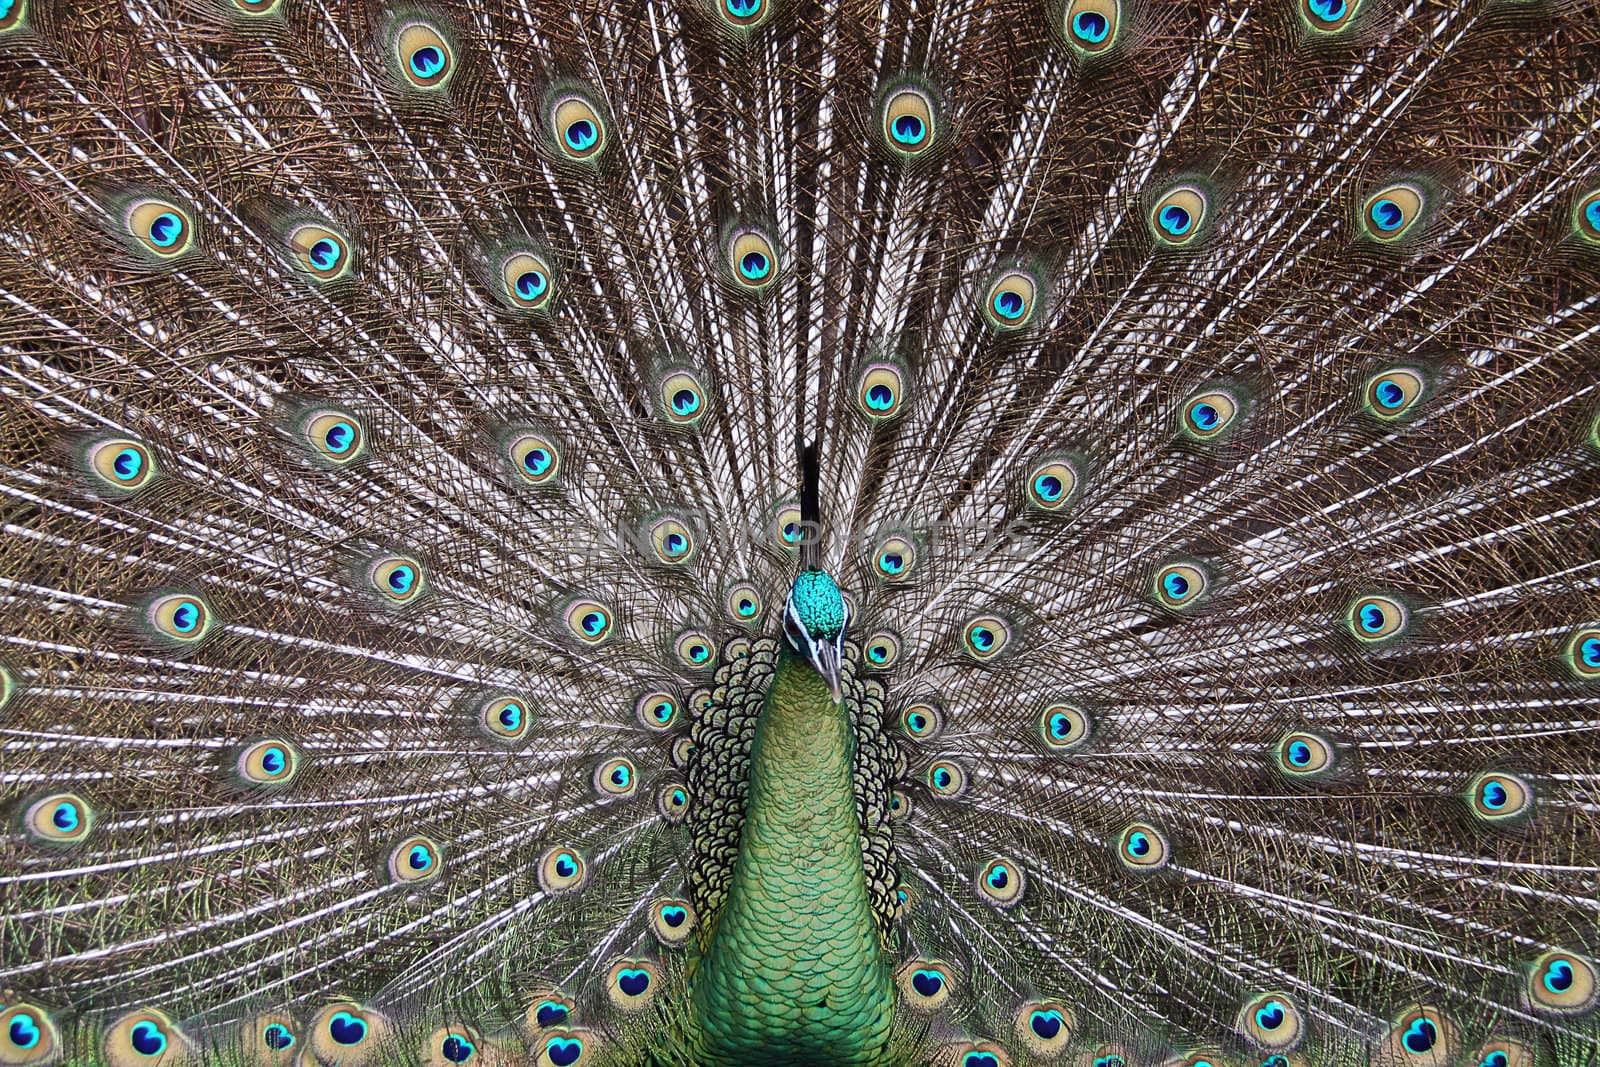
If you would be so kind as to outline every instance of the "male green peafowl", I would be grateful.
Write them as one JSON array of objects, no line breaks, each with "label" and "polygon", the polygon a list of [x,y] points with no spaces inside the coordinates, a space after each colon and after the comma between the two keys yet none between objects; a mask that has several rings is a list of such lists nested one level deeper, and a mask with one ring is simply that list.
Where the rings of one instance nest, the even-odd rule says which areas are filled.
[{"label": "male green peafowl", "polygon": [[1563,0],[579,0],[0,0],[0,526],[0,1066],[307,1067],[825,1064],[963,1067],[1573,1067],[1600,1062],[1600,6]]}]

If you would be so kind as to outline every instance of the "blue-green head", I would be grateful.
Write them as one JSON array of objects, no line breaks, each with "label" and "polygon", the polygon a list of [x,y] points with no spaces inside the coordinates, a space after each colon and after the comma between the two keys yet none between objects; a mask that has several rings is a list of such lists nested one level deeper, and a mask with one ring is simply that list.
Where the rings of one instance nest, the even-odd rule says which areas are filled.
[{"label": "blue-green head", "polygon": [[792,585],[785,611],[785,636],[794,651],[804,656],[811,665],[828,683],[835,702],[841,698],[840,666],[842,659],[842,641],[848,619],[848,610],[838,587],[830,575],[818,568],[801,571]]}]

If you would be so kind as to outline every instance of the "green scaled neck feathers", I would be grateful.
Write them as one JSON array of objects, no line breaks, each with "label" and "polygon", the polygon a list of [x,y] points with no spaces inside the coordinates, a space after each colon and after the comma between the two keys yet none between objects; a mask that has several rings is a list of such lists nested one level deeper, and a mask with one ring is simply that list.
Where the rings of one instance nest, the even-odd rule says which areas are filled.
[{"label": "green scaled neck feathers", "polygon": [[[876,928],[864,868],[852,773],[855,744],[849,713],[841,702],[842,641],[849,613],[836,582],[818,564],[815,540],[802,547],[802,570],[792,585],[784,615],[785,644],[758,720],[752,747],[747,808],[728,894],[690,984],[696,1064],[794,1063],[889,1064],[893,990],[890,969]],[[801,450],[802,517],[813,534],[820,530],[815,447]]]},{"label": "green scaled neck feathers", "polygon": [[848,615],[837,587],[823,571],[806,571],[795,581],[786,615],[787,641],[755,730],[746,816],[728,896],[691,984],[696,1064],[795,1063],[888,1064],[893,996],[890,969],[875,926],[864,869],[852,777],[854,742],[849,715],[838,699],[838,649]]}]

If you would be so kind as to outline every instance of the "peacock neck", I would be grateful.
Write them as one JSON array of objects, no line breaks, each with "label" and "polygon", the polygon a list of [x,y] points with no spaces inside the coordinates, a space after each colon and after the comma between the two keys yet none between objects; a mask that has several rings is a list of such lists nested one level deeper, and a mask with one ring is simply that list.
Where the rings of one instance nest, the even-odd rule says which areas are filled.
[{"label": "peacock neck", "polygon": [[852,776],[853,735],[847,712],[833,700],[827,684],[806,661],[784,649],[755,731],[747,809],[729,892],[691,986],[700,1063],[750,1063],[755,1055],[764,1063],[878,1064],[887,1062],[892,996],[891,977],[874,922],[864,871]]}]

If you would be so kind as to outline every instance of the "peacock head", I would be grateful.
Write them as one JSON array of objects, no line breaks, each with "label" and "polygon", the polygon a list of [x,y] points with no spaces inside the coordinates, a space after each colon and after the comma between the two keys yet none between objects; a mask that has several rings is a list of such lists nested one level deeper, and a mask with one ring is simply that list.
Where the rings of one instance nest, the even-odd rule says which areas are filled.
[{"label": "peacock head", "polygon": [[819,569],[806,569],[799,574],[792,585],[785,611],[785,636],[794,651],[801,654],[828,683],[835,703],[841,699],[840,667],[842,659],[842,643],[848,617],[848,610],[838,587],[829,574]]}]

